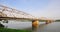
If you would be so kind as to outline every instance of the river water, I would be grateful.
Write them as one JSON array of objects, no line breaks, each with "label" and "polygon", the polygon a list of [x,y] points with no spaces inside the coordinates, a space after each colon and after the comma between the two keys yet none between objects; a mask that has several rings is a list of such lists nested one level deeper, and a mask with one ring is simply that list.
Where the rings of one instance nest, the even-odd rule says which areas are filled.
[{"label": "river water", "polygon": [[[21,29],[32,28],[32,21],[22,20],[24,21],[20,20],[7,20],[10,22],[6,23],[1,23],[7,28],[17,29]],[[45,22],[40,22],[40,24],[43,24]]]},{"label": "river water", "polygon": [[[40,26],[39,24],[39,27],[31,31],[34,32],[60,32],[60,22],[52,22],[54,23],[45,24],[45,22],[39,22]],[[7,23],[3,23],[1,24],[5,25],[6,28],[19,29],[24,29],[29,28],[30,29],[31,28],[32,30],[32,22],[30,21],[19,21],[13,20],[9,20],[9,22]]]},{"label": "river water", "polygon": [[37,29],[33,30],[33,32],[60,32],[60,22],[55,22],[48,24],[44,24],[40,25]]}]

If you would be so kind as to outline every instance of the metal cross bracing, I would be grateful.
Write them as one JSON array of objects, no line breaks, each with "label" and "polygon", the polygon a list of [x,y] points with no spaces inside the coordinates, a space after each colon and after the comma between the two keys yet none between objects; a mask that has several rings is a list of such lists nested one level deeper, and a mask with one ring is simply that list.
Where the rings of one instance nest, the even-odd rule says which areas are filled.
[{"label": "metal cross bracing", "polygon": [[6,6],[0,5],[0,17],[8,17],[19,18],[29,18],[33,19],[36,18],[36,17],[24,12],[11,8],[10,8]]}]

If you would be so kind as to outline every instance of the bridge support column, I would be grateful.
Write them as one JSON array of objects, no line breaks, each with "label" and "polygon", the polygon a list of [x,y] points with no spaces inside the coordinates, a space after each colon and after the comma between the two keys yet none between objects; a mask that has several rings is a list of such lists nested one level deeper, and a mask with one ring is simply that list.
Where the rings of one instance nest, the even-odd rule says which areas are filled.
[{"label": "bridge support column", "polygon": [[50,21],[48,20],[46,20],[46,24],[49,24]]},{"label": "bridge support column", "polygon": [[37,28],[39,25],[39,20],[33,20],[32,23],[32,28]]},{"label": "bridge support column", "polygon": [[52,23],[51,19],[50,21],[49,19],[49,23]]},{"label": "bridge support column", "polygon": [[46,24],[52,23],[52,21],[50,20],[46,20]]}]

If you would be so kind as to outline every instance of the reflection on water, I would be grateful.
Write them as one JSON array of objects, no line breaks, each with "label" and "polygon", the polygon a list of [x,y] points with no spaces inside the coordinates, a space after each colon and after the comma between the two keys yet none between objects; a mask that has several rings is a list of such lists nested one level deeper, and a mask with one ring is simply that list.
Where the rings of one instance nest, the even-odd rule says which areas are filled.
[{"label": "reflection on water", "polygon": [[59,26],[60,22],[55,22],[53,23],[47,24],[43,24],[38,27],[37,29],[33,30],[33,32],[60,32],[60,24]]},{"label": "reflection on water", "polygon": [[44,28],[45,23],[43,24],[41,24],[37,27],[32,29],[33,32],[37,32],[40,27],[41,30],[43,26]]}]

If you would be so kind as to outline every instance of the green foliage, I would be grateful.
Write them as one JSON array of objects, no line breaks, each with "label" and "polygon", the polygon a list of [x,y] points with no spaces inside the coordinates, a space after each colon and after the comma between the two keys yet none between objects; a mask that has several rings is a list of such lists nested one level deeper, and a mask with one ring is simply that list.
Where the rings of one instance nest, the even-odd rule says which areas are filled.
[{"label": "green foliage", "polygon": [[41,20],[38,22],[46,22],[46,20]]},{"label": "green foliage", "polygon": [[60,22],[60,20],[55,20],[55,22]]},{"label": "green foliage", "polygon": [[31,32],[33,31],[26,30],[22,30],[12,29],[4,28],[0,27],[0,32]]}]

